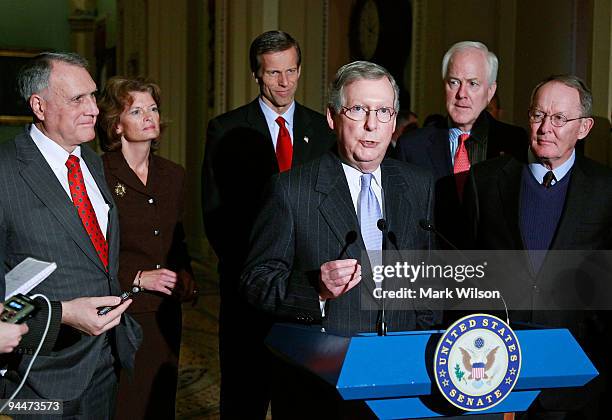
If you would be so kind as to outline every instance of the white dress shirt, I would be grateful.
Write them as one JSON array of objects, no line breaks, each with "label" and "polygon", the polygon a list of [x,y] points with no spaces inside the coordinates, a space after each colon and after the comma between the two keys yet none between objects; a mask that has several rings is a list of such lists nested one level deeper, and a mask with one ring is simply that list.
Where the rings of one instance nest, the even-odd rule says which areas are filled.
[{"label": "white dress shirt", "polygon": [[294,144],[293,137],[294,139],[293,131],[294,123],[293,125],[295,106],[295,101],[293,101],[285,113],[281,115],[277,113],[273,110],[262,100],[260,95],[259,100],[259,104],[266,120],[273,143],[274,149],[275,151],[280,127],[276,121],[276,120],[280,115],[285,120],[285,125],[290,135],[292,144]]},{"label": "white dress shirt", "polygon": [[[361,189],[361,180],[362,172],[342,162],[342,166],[348,183],[349,189],[354,207],[358,220],[360,220],[360,210],[358,204],[359,196]],[[381,170],[380,166],[372,173],[373,177],[371,184],[371,187],[376,197],[384,218],[384,205],[381,174]]]},{"label": "white dress shirt", "polygon": [[[539,184],[542,184],[545,175],[549,170],[545,166],[538,162],[530,148],[528,152],[529,169],[532,174]],[[552,171],[555,177],[552,181],[550,185],[554,185],[562,179],[571,169],[575,161],[575,150],[573,150],[571,156],[562,164],[556,168],[555,167]]]},{"label": "white dress shirt", "polygon": [[[70,154],[57,143],[46,136],[32,123],[30,130],[30,135],[39,150],[49,165],[71,201],[72,201],[68,180],[68,170],[65,164]],[[95,181],[88,168],[86,162],[81,157],[81,150],[79,145],[71,154],[79,158],[87,193],[94,209],[102,234],[106,237],[107,231],[109,206],[105,201]]]}]

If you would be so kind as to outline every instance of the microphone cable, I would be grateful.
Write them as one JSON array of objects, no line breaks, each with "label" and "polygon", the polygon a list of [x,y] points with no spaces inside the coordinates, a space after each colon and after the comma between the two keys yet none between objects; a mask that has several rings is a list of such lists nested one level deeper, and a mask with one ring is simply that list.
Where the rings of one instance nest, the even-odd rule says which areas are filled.
[{"label": "microphone cable", "polygon": [[0,409],[0,413],[2,413],[10,402],[12,401],[23,386],[28,376],[32,366],[38,355],[46,338],[50,326],[51,318],[51,310],[52,312],[51,304],[49,300],[45,295],[40,294],[36,294],[31,296],[33,298],[41,297],[46,301],[48,308],[48,312],[46,325],[39,344],[34,354],[18,387],[2,406]]}]

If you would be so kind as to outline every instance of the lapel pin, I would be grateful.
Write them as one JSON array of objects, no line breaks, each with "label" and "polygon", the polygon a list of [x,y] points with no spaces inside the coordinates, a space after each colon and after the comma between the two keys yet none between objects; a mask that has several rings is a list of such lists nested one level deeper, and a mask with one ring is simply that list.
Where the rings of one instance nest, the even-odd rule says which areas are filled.
[{"label": "lapel pin", "polygon": [[303,140],[308,144],[309,140],[309,137],[308,136],[304,136]]},{"label": "lapel pin", "polygon": [[118,182],[115,186],[114,189],[115,194],[119,197],[123,197],[126,193],[126,186]]}]

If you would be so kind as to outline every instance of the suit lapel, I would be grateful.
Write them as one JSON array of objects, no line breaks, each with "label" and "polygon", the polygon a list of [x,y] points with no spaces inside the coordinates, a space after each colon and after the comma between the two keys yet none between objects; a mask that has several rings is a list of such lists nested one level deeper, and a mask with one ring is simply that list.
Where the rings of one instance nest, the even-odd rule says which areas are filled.
[{"label": "suit lapel", "polygon": [[114,207],[114,202],[111,194],[108,188],[104,175],[103,168],[95,152],[87,145],[81,145],[81,155],[94,179],[105,201],[111,209]]},{"label": "suit lapel", "polygon": [[[109,207],[108,214],[108,219],[106,237],[108,245],[109,259],[109,272],[118,267],[119,255],[119,222],[117,209],[116,207],[104,175],[104,170],[100,160],[95,152],[86,144],[81,147],[81,154],[86,163],[88,168],[94,179],[106,203]],[[117,283],[111,282],[111,287]],[[101,261],[99,266],[103,267]]]},{"label": "suit lapel", "polygon": [[499,195],[501,199],[502,209],[505,221],[513,241],[513,245],[514,249],[524,249],[519,223],[520,214],[519,209],[520,190],[523,165],[514,160],[510,160],[503,169],[504,175],[500,177],[498,183],[499,191]]},{"label": "suit lapel", "polygon": [[23,135],[16,138],[16,157],[21,163],[20,175],[33,192],[57,219],[60,224],[67,232],[81,250],[102,270],[106,271],[97,253],[82,224],[74,205],[57,179],[55,175],[29,135]]},{"label": "suit lapel", "polygon": [[357,234],[357,240],[352,243],[348,246],[345,255],[340,258],[352,258],[361,260],[361,251],[366,249],[361,237],[359,225],[346,179],[340,163],[339,159],[330,153],[328,153],[321,158],[319,165],[319,170],[316,183],[315,190],[325,195],[319,207],[320,212],[339,242],[344,247],[347,242],[347,235],[353,231]]},{"label": "suit lapel", "polygon": [[293,159],[292,166],[296,166],[310,160],[310,142],[308,128],[310,124],[310,117],[301,105],[296,102],[293,121],[294,125],[293,136]]},{"label": "suit lapel", "polygon": [[[146,194],[146,187],[138,177],[131,169],[120,151],[106,153],[107,167],[111,175],[112,175],[120,181],[139,193]],[[149,177],[148,181],[150,181],[151,174],[156,172],[149,169]],[[149,166],[152,163],[150,159]]]},{"label": "suit lapel", "polygon": [[265,117],[259,103],[259,97],[249,104],[247,111],[247,121],[252,129],[262,134],[267,140],[267,152],[270,156],[270,160],[275,162],[275,172],[279,172],[274,146]]},{"label": "suit lapel", "polygon": [[[397,247],[400,249],[410,249],[408,241],[409,236],[407,231],[412,227],[407,223],[402,223],[402,221],[409,220],[413,220],[411,215],[412,209],[410,203],[404,198],[412,195],[412,189],[411,185],[406,183],[403,177],[399,172],[396,167],[391,165],[385,160],[382,164],[381,171],[385,206],[384,211],[384,216],[388,225],[388,231],[394,233],[398,240]],[[393,244],[388,245],[393,248]]]},{"label": "suit lapel", "polygon": [[592,193],[592,188],[587,176],[581,168],[578,156],[572,170],[569,174],[571,177],[568,187],[564,209],[551,245],[549,249],[568,249],[573,240],[573,237],[580,222],[584,218],[583,214],[584,210],[590,208],[588,203]]},{"label": "suit lapel", "polygon": [[448,130],[444,129],[437,129],[429,139],[428,152],[431,162],[433,168],[435,168],[434,174],[440,177],[452,175],[452,165],[448,135]]}]

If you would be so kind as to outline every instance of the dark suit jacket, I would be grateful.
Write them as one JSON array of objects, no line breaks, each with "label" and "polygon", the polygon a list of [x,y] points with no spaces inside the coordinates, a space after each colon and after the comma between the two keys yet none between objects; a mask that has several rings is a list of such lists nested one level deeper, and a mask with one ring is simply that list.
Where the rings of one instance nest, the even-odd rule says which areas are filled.
[{"label": "dark suit jacket", "polygon": [[[519,226],[520,220],[519,212],[521,179],[524,164],[509,157],[504,157],[474,165],[466,187],[465,203],[474,224],[472,230],[477,249],[508,249],[519,250],[524,249]],[[610,233],[612,229],[612,170],[587,158],[577,155],[575,163],[570,173],[570,178],[564,210],[550,249],[556,250],[610,249]]]},{"label": "dark suit jacket", "polygon": [[[251,251],[241,280],[242,292],[252,304],[278,317],[300,322],[320,322],[326,331],[349,336],[363,331],[375,331],[378,310],[364,310],[375,284],[368,274],[368,262],[361,258],[366,246],[358,233],[356,242],[347,239],[351,232],[360,233],[359,224],[341,163],[336,154],[330,152],[320,158],[276,177],[273,181],[263,209],[256,221],[251,240]],[[430,249],[430,235],[419,227],[418,220],[431,217],[433,193],[432,179],[428,173],[415,166],[388,159],[381,164],[385,217],[398,249]],[[325,307],[326,316],[322,319],[317,290],[317,281],[321,266],[324,262],[351,257],[362,262],[363,279],[357,286],[338,298],[328,300]],[[408,330],[430,326],[435,322],[432,311],[416,311],[410,299],[403,299],[401,310],[387,311],[387,319],[390,330]]]},{"label": "dark suit jacket", "polygon": [[[434,214],[436,228],[454,244],[460,248],[464,246],[465,232],[460,228],[466,224],[461,223],[460,204],[457,194],[450,151],[448,133],[449,127],[429,126],[419,129],[410,131],[399,139],[395,150],[396,158],[428,169],[433,173],[436,184],[435,209]],[[474,124],[468,143],[476,141],[486,144],[486,158],[490,159],[502,155],[510,155],[521,161],[526,161],[528,144],[526,132],[521,128],[500,122],[491,117],[487,111],[483,111]],[[472,164],[476,163],[471,155],[470,159]],[[441,244],[444,249],[449,245]]]},{"label": "dark suit jacket", "polygon": [[[543,326],[569,328],[601,373],[609,372],[610,315],[600,311],[548,310],[538,310],[550,305],[551,297],[559,301],[561,295],[578,295],[595,297],[599,294],[610,295],[608,284],[601,290],[591,290],[586,274],[581,271],[575,259],[564,261],[564,257],[552,259],[548,254],[538,274],[530,272],[526,258],[524,266],[513,267],[512,274],[524,297],[531,300],[534,310],[514,312],[510,320],[532,323]],[[477,164],[473,167],[466,187],[465,204],[470,224],[473,249],[524,250],[520,227],[520,204],[522,172],[525,165],[507,156]],[[610,250],[612,246],[612,170],[584,157],[576,156],[576,161],[571,171],[564,209],[549,250]],[[540,401],[543,406],[559,409],[573,409],[586,403],[591,392],[596,397],[602,385],[590,383],[592,387],[583,388],[578,394],[567,395],[558,390],[541,397]],[[603,272],[609,280],[612,267]],[[572,274],[573,269],[575,274],[570,277],[560,276],[556,273]],[[565,282],[567,278],[572,279],[571,288]]]},{"label": "dark suit jacket", "polygon": [[[219,270],[222,276],[228,274],[238,276],[247,253],[248,239],[253,222],[258,212],[262,193],[267,182],[271,176],[279,171],[273,144],[266,121],[257,99],[251,103],[219,116],[210,121],[208,128],[202,178],[202,192],[204,225],[208,239],[220,260]],[[330,129],[324,116],[296,102],[294,118],[294,146],[292,168],[322,155],[330,148],[334,141],[334,136]],[[221,281],[222,300],[226,292],[234,296],[237,292],[237,283],[229,284]]]},{"label": "dark suit jacket", "polygon": [[[129,166],[120,151],[106,153],[102,157],[107,182],[119,210],[119,220],[121,228],[121,243],[119,280],[123,290],[130,290],[138,270],[153,270],[159,268],[167,268],[177,273],[179,277],[178,288],[181,284],[181,277],[193,277],[182,221],[184,199],[185,171],[181,166],[159,156],[151,155],[147,185],[143,184]],[[135,299],[127,311],[133,313],[157,311],[167,296],[160,293],[144,292]]]},{"label": "dark suit jacket", "polygon": [[[5,268],[11,269],[28,256],[57,263],[57,270],[31,292],[45,294],[53,302],[53,318],[51,331],[46,343],[53,351],[46,355],[39,355],[28,376],[27,385],[43,397],[70,400],[78,398],[91,380],[105,340],[113,340],[120,361],[124,367],[132,368],[134,355],[141,339],[140,328],[129,316],[123,315],[121,323],[111,332],[94,337],[85,335],[65,325],[61,324],[61,302],[88,296],[120,295],[121,291],[117,278],[119,246],[119,228],[116,208],[105,182],[100,158],[87,146],[81,146],[82,155],[106,202],[110,206],[107,235],[109,250],[108,273],[100,260],[71,200],[29,135],[27,131],[0,146],[0,257],[3,263],[0,274],[4,278]],[[46,321],[46,310],[28,323],[30,330],[29,337],[22,342],[22,352],[32,354],[41,337]],[[31,356],[18,357],[16,371],[10,366],[6,377],[13,382],[21,378]],[[0,281],[0,292],[4,295],[4,281]]]}]

